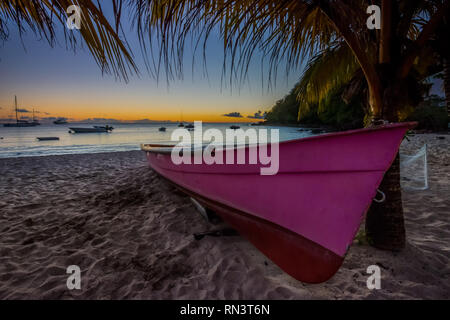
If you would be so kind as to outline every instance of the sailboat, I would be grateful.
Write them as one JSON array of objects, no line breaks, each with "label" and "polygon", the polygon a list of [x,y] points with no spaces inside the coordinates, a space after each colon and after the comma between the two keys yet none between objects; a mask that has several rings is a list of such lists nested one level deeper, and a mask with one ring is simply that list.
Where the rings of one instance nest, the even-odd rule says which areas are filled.
[{"label": "sailboat", "polygon": [[16,123],[10,123],[4,124],[4,127],[33,127],[38,125],[40,123],[36,123],[34,120],[34,109],[33,112],[33,122],[31,122],[24,120],[19,120],[18,116],[17,97],[15,94],[15,109],[16,119]]},{"label": "sailboat", "polygon": [[34,109],[33,112],[33,122],[29,122],[25,120],[19,120],[19,118],[17,106],[17,96],[14,96],[14,101],[16,113],[16,123],[6,123],[2,126],[7,127],[21,127],[19,128],[26,127],[34,127],[38,125],[34,122]]},{"label": "sailboat", "polygon": [[41,125],[39,121],[36,119],[35,118],[35,112],[33,107],[33,118],[32,123],[35,125]]},{"label": "sailboat", "polygon": [[[140,147],[146,154],[150,167],[206,208],[213,210],[271,260],[292,277],[303,282],[312,283],[324,282],[333,276],[340,267],[366,213],[377,193],[384,175],[391,165],[407,130],[414,127],[417,123],[395,123],[378,127],[326,134],[279,143],[279,170],[276,175],[264,176],[260,175],[261,164],[222,164],[224,159],[211,165],[197,164],[191,158],[190,164],[174,164],[171,155],[173,145],[144,144]],[[246,160],[255,146],[234,146],[234,151],[244,147]],[[225,153],[217,147],[215,153],[225,158]]]},{"label": "sailboat", "polygon": [[183,114],[181,111],[181,120],[179,124],[178,123],[178,127],[184,127],[185,126],[183,122]]}]

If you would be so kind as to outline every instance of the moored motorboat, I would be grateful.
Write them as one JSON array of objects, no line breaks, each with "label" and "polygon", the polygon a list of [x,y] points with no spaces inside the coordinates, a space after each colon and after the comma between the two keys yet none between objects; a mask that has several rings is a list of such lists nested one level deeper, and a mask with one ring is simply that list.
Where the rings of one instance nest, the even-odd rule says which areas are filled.
[{"label": "moored motorboat", "polygon": [[40,141],[52,141],[59,140],[59,137],[37,137],[36,139]]},{"label": "moored motorboat", "polygon": [[29,122],[25,120],[19,120],[15,123],[10,123],[4,124],[4,127],[33,127],[37,126],[37,124],[32,122]]},{"label": "moored motorboat", "polygon": [[54,121],[52,122],[57,125],[66,124],[68,123],[66,119],[64,118],[60,118]]},{"label": "moored motorboat", "polygon": [[107,131],[111,131],[115,128],[114,127],[107,125],[103,126],[93,126],[93,128],[99,129],[103,129]]},{"label": "moored motorboat", "polygon": [[94,126],[91,128],[71,127],[69,128],[69,132],[72,133],[107,133],[112,131],[113,129],[113,127],[107,125],[105,126]]},{"label": "moored motorboat", "polygon": [[[279,169],[276,175],[260,175],[261,164],[176,164],[171,161],[171,146],[148,144],[141,147],[146,153],[150,166],[158,173],[169,180],[204,206],[213,210],[282,269],[296,279],[307,283],[317,283],[325,281],[334,275],[339,268],[365,214],[369,207],[386,172],[397,154],[401,142],[407,130],[413,127],[415,123],[399,123],[372,128],[326,134],[279,143]],[[255,146],[244,146],[247,159]]]}]

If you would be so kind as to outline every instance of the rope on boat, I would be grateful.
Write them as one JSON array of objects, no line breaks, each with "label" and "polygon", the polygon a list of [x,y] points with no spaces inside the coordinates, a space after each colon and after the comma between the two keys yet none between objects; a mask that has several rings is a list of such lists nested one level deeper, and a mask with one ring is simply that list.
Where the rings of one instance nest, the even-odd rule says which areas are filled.
[{"label": "rope on boat", "polygon": [[386,196],[385,193],[384,193],[379,189],[377,189],[377,193],[381,194],[381,199],[377,199],[375,195],[375,198],[372,200],[378,203],[382,203],[386,200]]}]

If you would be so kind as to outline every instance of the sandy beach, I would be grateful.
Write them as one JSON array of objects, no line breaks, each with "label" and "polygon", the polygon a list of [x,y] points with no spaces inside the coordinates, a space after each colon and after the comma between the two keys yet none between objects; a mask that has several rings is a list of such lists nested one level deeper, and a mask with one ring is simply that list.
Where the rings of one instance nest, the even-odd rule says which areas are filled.
[{"label": "sandy beach", "polygon": [[[193,238],[194,233],[219,229],[224,226],[208,224],[198,213],[189,199],[153,172],[147,165],[144,153],[140,151],[0,159],[0,299],[450,299],[450,135],[444,135],[445,139],[436,139],[440,135],[425,134],[413,136],[402,144],[402,152],[413,153],[428,143],[429,177],[429,189],[425,191],[404,191],[403,196],[408,246],[400,253],[380,251],[355,240],[341,268],[334,277],[325,283],[314,285],[300,283],[283,272],[241,236],[207,237],[197,241]],[[81,290],[68,290],[66,268],[70,265],[78,265],[81,269]],[[365,270],[371,265],[381,266],[381,290],[369,290],[366,285],[368,275]]]}]

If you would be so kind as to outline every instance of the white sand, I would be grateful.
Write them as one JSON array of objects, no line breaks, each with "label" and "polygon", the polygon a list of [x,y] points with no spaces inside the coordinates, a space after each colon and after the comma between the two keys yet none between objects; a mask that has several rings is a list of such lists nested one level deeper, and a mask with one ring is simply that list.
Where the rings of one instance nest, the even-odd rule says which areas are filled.
[{"label": "white sand", "polygon": [[[444,140],[437,140],[435,135],[418,135],[402,145],[403,150],[418,150],[426,141],[429,146],[430,176],[430,189],[425,191],[404,192],[404,204],[408,243],[405,250],[397,254],[378,250],[366,245],[353,244],[342,267],[332,279],[325,283],[317,285],[303,284],[289,277],[244,239],[239,236],[214,238],[207,237],[197,242],[191,234],[218,228],[205,222],[195,210],[188,198],[177,191],[148,168],[142,152],[130,152],[6,159],[0,161],[0,299],[67,299],[76,298],[99,299],[242,299],[359,299],[450,298],[450,197],[449,136]],[[382,290],[368,290],[366,286],[366,267],[378,263],[382,273]],[[69,291],[66,286],[66,267],[73,264],[82,268],[82,289]]]}]

